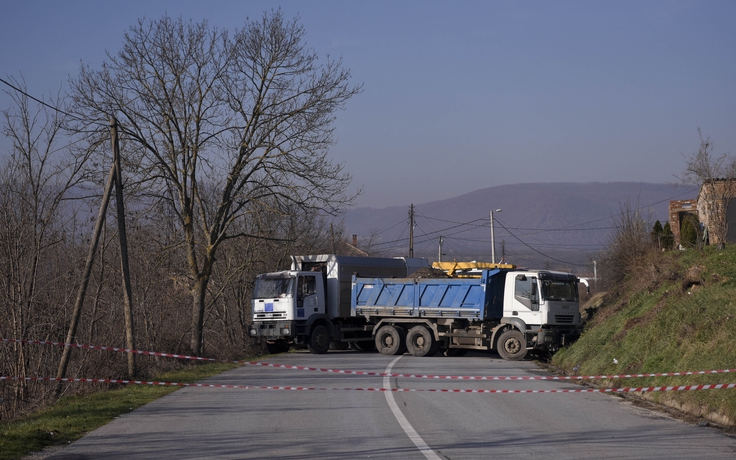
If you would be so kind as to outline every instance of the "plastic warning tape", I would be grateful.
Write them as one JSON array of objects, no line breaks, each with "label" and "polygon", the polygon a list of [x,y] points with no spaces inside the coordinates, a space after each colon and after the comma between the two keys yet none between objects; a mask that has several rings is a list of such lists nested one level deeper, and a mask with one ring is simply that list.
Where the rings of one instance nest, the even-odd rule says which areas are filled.
[{"label": "plastic warning tape", "polygon": [[56,346],[119,352],[172,358],[216,362],[225,362],[237,364],[293,370],[312,371],[349,375],[429,379],[446,380],[508,381],[519,380],[549,380],[556,381],[619,379],[657,377],[685,376],[736,373],[736,369],[708,370],[677,372],[625,374],[578,376],[474,376],[390,373],[322,368],[252,361],[219,361],[213,358],[145,351],[121,348],[81,344],[67,344],[63,342],[17,339],[2,339],[6,343],[18,343]]},{"label": "plastic warning tape", "polygon": [[248,364],[285,369],[313,371],[351,375],[412,378],[446,380],[502,381],[525,380],[552,380],[563,381],[593,379],[616,379],[673,376],[704,375],[730,373],[736,373],[736,369],[712,370],[642,374],[625,374],[603,375],[579,376],[467,376],[420,374],[388,373],[320,368],[302,366],[256,362],[242,362],[242,364]]},{"label": "plastic warning tape", "polygon": [[736,383],[720,384],[670,386],[588,389],[589,388],[570,389],[529,390],[515,389],[510,390],[498,389],[424,389],[367,387],[343,388],[284,386],[260,386],[169,382],[111,379],[73,378],[30,377],[16,377],[0,376],[0,381],[7,380],[13,380],[78,383],[107,383],[161,386],[195,387],[200,388],[220,388],[254,390],[320,391],[355,391],[400,393],[407,392],[451,393],[508,394],[562,393],[629,393],[708,390],[717,389],[731,389],[736,388]]},{"label": "plastic warning tape", "polygon": [[132,353],[140,355],[149,355],[153,356],[204,361],[217,361],[213,358],[208,358],[195,356],[174,354],[138,350],[115,347],[100,346],[84,344],[79,344],[59,342],[21,339],[9,339],[3,338],[1,342],[10,343],[32,344],[41,345],[47,345],[85,349],[90,349],[128,353]]}]

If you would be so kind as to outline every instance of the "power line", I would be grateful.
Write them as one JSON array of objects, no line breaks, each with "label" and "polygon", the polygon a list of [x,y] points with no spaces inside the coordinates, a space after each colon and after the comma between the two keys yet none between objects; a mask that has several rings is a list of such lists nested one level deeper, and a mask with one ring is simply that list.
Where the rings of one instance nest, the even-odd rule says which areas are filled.
[{"label": "power line", "polygon": [[[543,246],[571,248],[575,247],[580,248],[589,248],[591,249],[600,248],[604,245],[600,244],[565,244],[547,243],[541,242],[536,246]],[[443,240],[450,241],[460,241],[481,244],[488,244],[488,239],[478,239],[464,238],[449,236],[445,237],[443,234]],[[518,244],[520,243],[509,242],[508,244]]]},{"label": "power line", "polygon": [[[459,222],[446,220],[422,215],[417,213],[414,214],[429,220],[434,220],[442,222],[455,224],[462,225],[469,225],[473,223],[478,221],[482,221],[487,222],[487,218],[486,217],[480,218],[467,222],[463,223]],[[482,227],[480,226],[475,226],[478,227]]]},{"label": "power line", "polygon": [[400,225],[405,223],[405,220],[401,220],[392,226],[376,233],[374,236],[377,236],[390,230]]},{"label": "power line", "polygon": [[[445,232],[457,228],[469,225],[471,223],[477,221],[481,219],[476,219],[467,223],[457,223],[457,225],[438,230],[423,233],[422,236],[428,239],[424,240],[415,241],[415,243],[423,243],[429,241],[429,237],[433,235],[440,235],[445,236]],[[381,243],[377,243],[377,245],[385,245],[393,243],[403,242],[407,240],[407,238],[397,240],[393,240]],[[455,232],[454,234],[462,233],[468,231],[475,229],[471,228]]]},{"label": "power line", "polygon": [[557,259],[541,252],[523,241],[517,236],[508,230],[501,222],[496,219],[495,221],[503,228],[506,229],[509,234],[515,238],[520,242],[533,251],[549,259],[562,263],[570,265],[576,265],[574,263]]},{"label": "power line", "polygon": [[[2,83],[13,89],[15,91],[50,109],[65,116],[76,120],[85,123],[89,120],[85,120],[75,115],[69,113],[42,100],[35,97],[23,90],[5,80],[0,77],[0,83]],[[110,123],[105,123],[97,121],[93,123],[103,127],[108,127]]]}]

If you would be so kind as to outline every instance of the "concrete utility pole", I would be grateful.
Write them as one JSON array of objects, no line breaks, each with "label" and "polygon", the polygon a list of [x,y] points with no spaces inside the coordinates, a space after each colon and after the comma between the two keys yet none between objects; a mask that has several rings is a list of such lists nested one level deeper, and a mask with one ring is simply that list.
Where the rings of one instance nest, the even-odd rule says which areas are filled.
[{"label": "concrete utility pole", "polygon": [[503,210],[501,209],[496,209],[495,211],[493,210],[490,211],[490,217],[491,235],[491,239],[492,259],[492,263],[496,263],[495,254],[495,244],[494,221],[494,212],[500,212]]}]

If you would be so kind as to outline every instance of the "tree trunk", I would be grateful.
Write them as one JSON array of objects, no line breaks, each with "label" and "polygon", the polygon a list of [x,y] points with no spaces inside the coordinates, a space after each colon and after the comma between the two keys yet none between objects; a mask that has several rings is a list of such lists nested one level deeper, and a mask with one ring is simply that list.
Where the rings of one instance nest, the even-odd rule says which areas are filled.
[{"label": "tree trunk", "polygon": [[197,356],[201,356],[203,349],[203,324],[205,308],[205,300],[209,275],[200,274],[197,278],[192,289],[193,300],[192,311],[192,328],[191,345],[192,353]]}]

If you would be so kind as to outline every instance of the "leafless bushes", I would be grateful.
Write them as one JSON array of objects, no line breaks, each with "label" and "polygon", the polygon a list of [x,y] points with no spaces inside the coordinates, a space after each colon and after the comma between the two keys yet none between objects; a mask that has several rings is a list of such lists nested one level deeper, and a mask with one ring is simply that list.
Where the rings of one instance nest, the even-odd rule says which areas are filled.
[{"label": "leafless bushes", "polygon": [[[258,351],[245,330],[251,317],[250,292],[255,274],[288,267],[290,254],[332,252],[343,235],[325,219],[338,214],[353,198],[346,192],[351,177],[327,155],[333,139],[334,115],[361,87],[351,85],[349,72],[335,59],[319,60],[315,52],[303,44],[304,29],[295,21],[287,21],[279,11],[271,11],[260,21],[250,21],[232,36],[201,23],[186,23],[165,17],[158,21],[140,21],[126,36],[122,51],[99,71],[83,66],[78,79],[72,81],[71,121],[42,106],[34,115],[25,97],[16,98],[17,110],[7,110],[5,134],[13,139],[13,152],[0,152],[6,159],[0,179],[0,335],[5,338],[64,342],[91,232],[90,220],[99,205],[99,183],[109,165],[109,133],[99,122],[114,116],[120,121],[134,320],[137,349],[229,359]],[[125,333],[117,229],[113,219],[106,224],[74,339],[76,343],[125,347]],[[0,375],[22,377],[53,377],[62,348],[14,343],[0,347]],[[73,349],[66,376],[114,378],[126,376],[126,356],[120,353]],[[0,383],[0,418],[13,418],[53,397],[49,384],[18,381]],[[142,355],[137,363],[139,377],[150,376],[175,362]],[[67,201],[83,186],[91,190],[89,203]],[[73,147],[59,147],[61,134],[76,136],[65,144]],[[86,387],[74,386],[63,391],[86,391]]]},{"label": "leafless bushes", "polygon": [[[29,98],[13,93],[14,106],[4,111],[4,133],[13,143],[13,150],[3,158],[0,171],[0,333],[3,337],[38,338],[58,337],[58,329],[64,325],[64,309],[70,298],[71,280],[75,279],[76,267],[69,254],[74,252],[75,242],[69,231],[74,228],[75,216],[71,210],[64,212],[63,202],[71,189],[84,178],[81,171],[86,160],[86,156],[59,149],[58,140],[62,118],[59,114],[42,106],[36,110],[31,108]],[[22,378],[47,373],[48,365],[58,360],[58,350],[36,350],[19,342],[3,346],[0,358],[3,374]],[[4,399],[0,409],[0,417],[36,405],[44,389],[41,385],[23,380],[0,386],[0,397]]]},{"label": "leafless bushes", "polygon": [[642,267],[646,260],[646,256],[655,249],[650,234],[652,226],[650,219],[645,218],[639,208],[633,206],[629,200],[620,203],[620,213],[614,219],[614,228],[605,249],[602,254],[600,267],[602,280],[605,287],[610,288],[616,286],[629,274]]},{"label": "leafless bushes", "polygon": [[[46,221],[53,230],[37,247],[32,243],[33,221],[19,201],[22,197],[16,185],[20,178],[10,181],[4,176],[0,184],[0,286],[0,334],[3,338],[57,341],[63,342],[71,316],[76,290],[80,280],[90,230],[89,219],[68,218],[62,213]],[[289,267],[289,255],[298,252],[329,252],[332,239],[345,237],[318,215],[299,214],[285,215],[263,212],[255,219],[244,220],[232,227],[247,233],[257,230],[273,234],[271,239],[247,237],[228,240],[224,243],[209,286],[204,322],[204,354],[215,359],[231,360],[262,351],[247,334],[247,325],[251,319],[251,287],[256,274]],[[166,221],[147,213],[129,216],[128,229],[137,349],[191,355],[191,294],[185,254],[171,234]],[[118,240],[113,219],[105,228],[74,343],[124,347],[125,342]],[[23,377],[53,377],[61,355],[61,347],[12,343],[0,345],[1,375]],[[50,383],[18,381],[0,383],[0,419],[10,419],[53,399],[53,387]],[[68,377],[126,378],[127,374],[125,354],[73,348],[67,373]],[[174,360],[140,355],[137,362],[140,378],[152,377],[158,372],[183,364]],[[71,384],[63,392],[84,392],[98,389]]]}]

